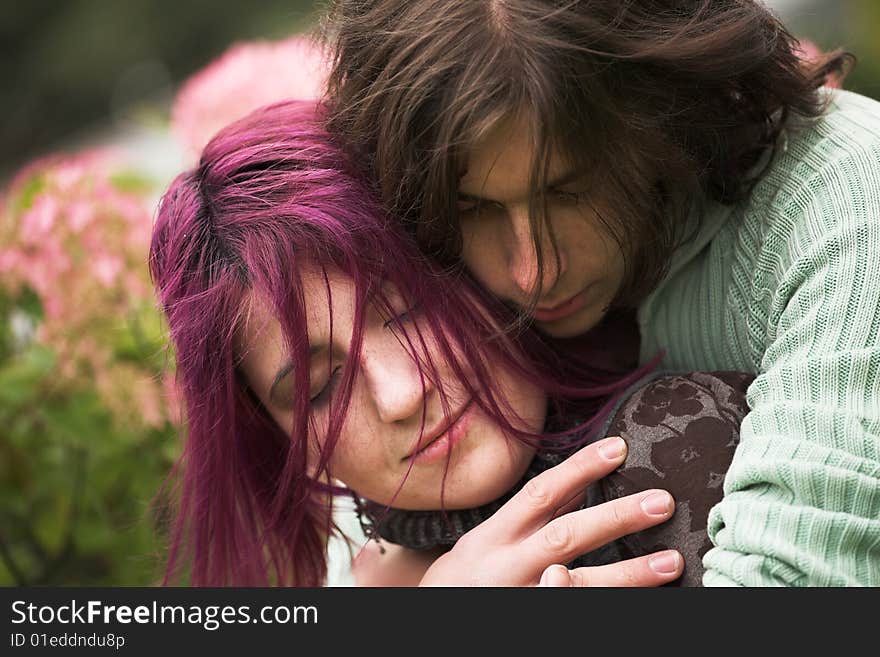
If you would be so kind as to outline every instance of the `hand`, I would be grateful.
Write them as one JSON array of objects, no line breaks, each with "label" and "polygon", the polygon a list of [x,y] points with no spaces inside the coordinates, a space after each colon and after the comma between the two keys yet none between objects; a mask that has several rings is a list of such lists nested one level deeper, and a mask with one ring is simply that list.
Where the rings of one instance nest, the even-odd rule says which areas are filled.
[{"label": "hand", "polygon": [[560,565],[615,539],[660,523],[670,518],[675,504],[667,491],[649,490],[579,511],[586,486],[611,472],[625,460],[626,444],[621,438],[609,438],[581,449],[562,463],[531,480],[490,518],[463,536],[450,551],[439,557],[429,568],[420,582],[421,586],[537,586],[654,586],[664,584],[681,576],[684,563],[677,551],[665,551],[608,565],[570,570]]}]

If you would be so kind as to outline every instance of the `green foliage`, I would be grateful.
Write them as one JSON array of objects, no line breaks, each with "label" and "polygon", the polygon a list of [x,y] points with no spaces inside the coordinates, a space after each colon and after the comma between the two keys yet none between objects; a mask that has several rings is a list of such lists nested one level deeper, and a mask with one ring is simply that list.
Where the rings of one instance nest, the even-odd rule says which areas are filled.
[{"label": "green foliage", "polygon": [[20,211],[28,209],[32,206],[34,200],[43,189],[45,185],[45,179],[40,175],[34,175],[25,182],[20,193],[16,199],[16,205],[15,210]]},{"label": "green foliage", "polygon": [[[13,314],[39,321],[39,308],[33,294],[26,291],[15,299],[0,294],[0,509],[0,585],[148,585],[157,582],[161,569],[161,528],[157,526],[150,506],[176,455],[175,429],[169,424],[160,427],[128,426],[114,417],[93,386],[86,381],[59,381],[56,356],[51,348],[13,334]],[[159,372],[166,364],[157,314],[146,307],[136,321],[121,324],[112,350],[118,360],[145,363]]]},{"label": "green foliage", "polygon": [[125,170],[116,173],[110,176],[110,183],[119,191],[125,193],[143,194],[152,192],[155,187],[154,181],[138,172],[129,170]]},{"label": "green foliage", "polygon": [[851,11],[854,19],[851,23],[851,29],[844,42],[844,46],[850,49],[858,58],[857,65],[847,80],[845,88],[876,98],[880,100],[880,42],[877,32],[880,27],[880,5],[874,0],[854,0]]}]

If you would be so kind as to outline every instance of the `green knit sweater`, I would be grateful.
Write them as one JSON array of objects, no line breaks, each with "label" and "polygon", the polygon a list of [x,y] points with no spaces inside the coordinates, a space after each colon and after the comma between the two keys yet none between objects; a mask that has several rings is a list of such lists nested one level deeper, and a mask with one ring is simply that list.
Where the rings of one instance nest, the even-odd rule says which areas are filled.
[{"label": "green knit sweater", "polygon": [[710,513],[709,534],[715,547],[705,555],[704,585],[880,586],[880,103],[848,92],[835,92],[827,115],[807,128],[785,133],[774,161],[747,201],[733,207],[710,206],[698,237],[677,252],[667,278],[639,309],[643,361],[661,349],[666,349],[665,367],[675,370],[739,370],[758,374],[747,395],[751,410],[742,424],[741,441],[724,483],[724,498]]}]

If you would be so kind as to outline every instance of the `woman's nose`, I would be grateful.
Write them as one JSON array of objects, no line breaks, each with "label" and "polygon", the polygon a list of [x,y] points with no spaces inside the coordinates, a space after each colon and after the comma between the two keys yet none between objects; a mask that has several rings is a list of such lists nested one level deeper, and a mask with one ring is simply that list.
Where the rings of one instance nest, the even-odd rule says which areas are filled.
[{"label": "woman's nose", "polygon": [[420,369],[413,357],[395,338],[393,346],[390,340],[382,342],[383,348],[364,349],[362,369],[372,398],[375,404],[380,420],[384,423],[393,423],[421,417],[427,395],[434,390],[434,385],[427,375],[420,374]]},{"label": "woman's nose", "polygon": [[529,220],[527,207],[510,211],[510,217],[512,237],[508,255],[508,270],[510,278],[527,299],[537,292],[539,296],[545,296],[553,288],[564,270],[563,254],[559,253],[558,258],[547,230],[543,229],[540,236],[541,258],[542,271],[539,275],[538,257],[533,233]]}]

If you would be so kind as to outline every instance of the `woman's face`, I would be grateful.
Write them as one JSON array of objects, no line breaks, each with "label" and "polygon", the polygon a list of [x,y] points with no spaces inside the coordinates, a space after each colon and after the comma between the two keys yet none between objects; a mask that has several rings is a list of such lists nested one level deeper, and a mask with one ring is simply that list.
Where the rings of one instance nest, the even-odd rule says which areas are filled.
[{"label": "woman's face", "polygon": [[[441,509],[441,489],[445,509],[469,508],[492,501],[511,488],[525,472],[535,450],[506,435],[471,399],[427,338],[427,348],[437,368],[439,381],[424,380],[424,389],[417,365],[399,338],[400,329],[372,307],[366,312],[362,348],[348,412],[329,464],[329,474],[370,500],[404,509]],[[313,418],[309,444],[323,443],[329,419],[329,406],[350,348],[353,330],[355,291],[350,279],[337,271],[327,271],[333,312],[333,335],[331,344],[328,287],[319,268],[308,268],[303,275],[311,359],[309,373],[290,371],[280,325],[264,303],[254,297],[238,338],[243,356],[241,367],[248,384],[281,427],[291,433],[293,422],[292,400],[296,386],[308,386]],[[489,369],[497,389],[517,412],[520,418],[509,418],[512,425],[528,432],[539,433],[545,421],[546,398],[542,390],[499,367]],[[418,313],[406,314],[407,303],[392,292],[389,296],[414,340]],[[447,393],[451,418],[445,419],[437,384]],[[444,482],[447,453],[451,446],[449,469]],[[420,438],[424,411],[424,435]]]}]

